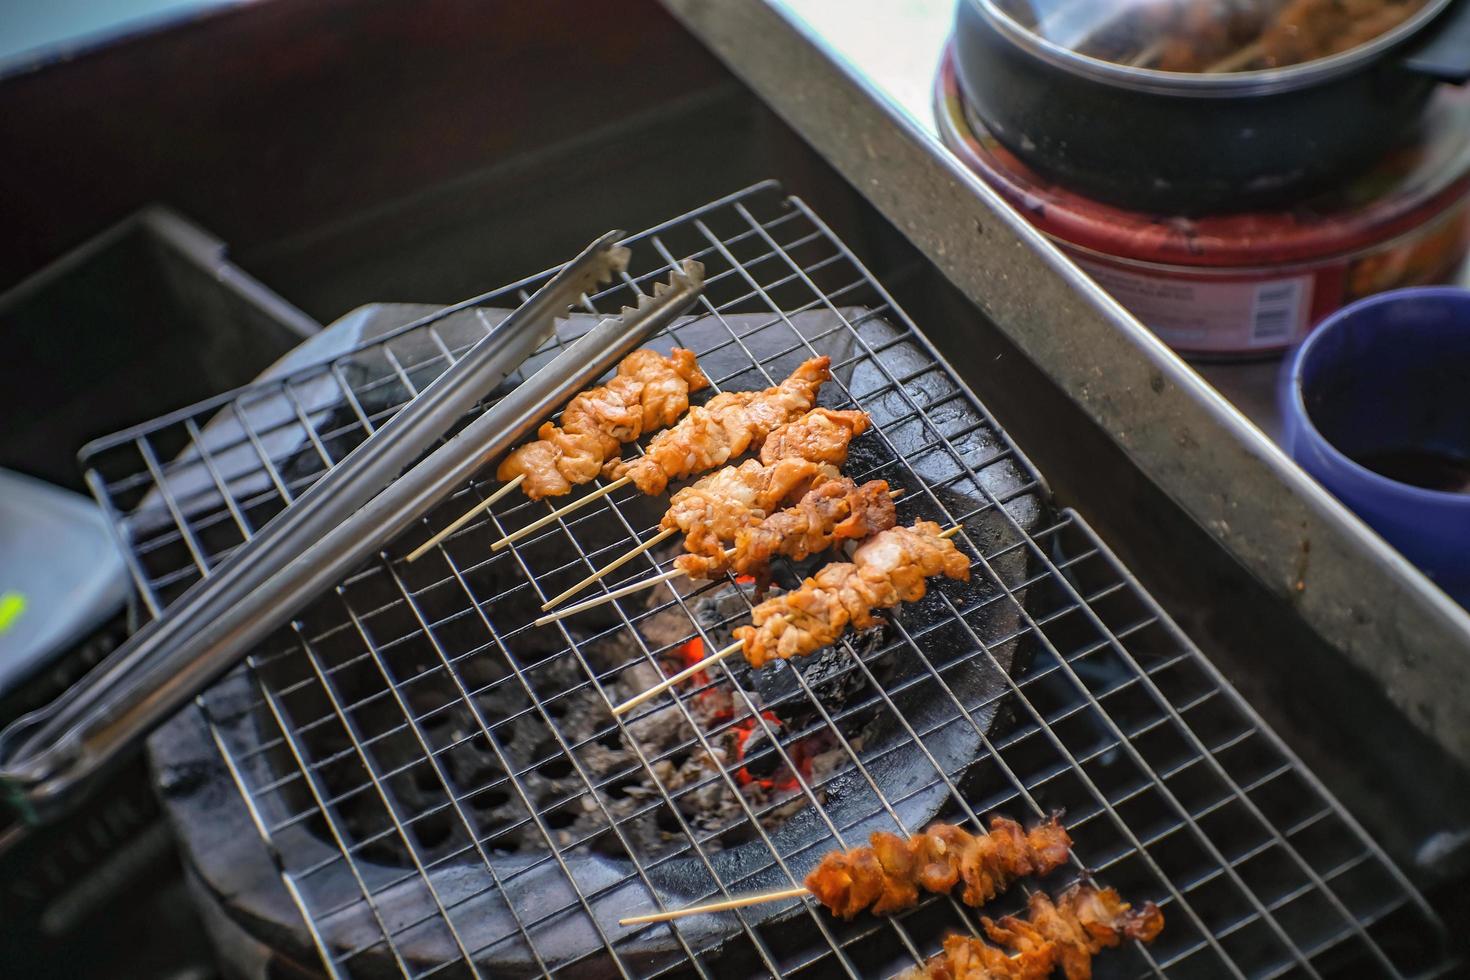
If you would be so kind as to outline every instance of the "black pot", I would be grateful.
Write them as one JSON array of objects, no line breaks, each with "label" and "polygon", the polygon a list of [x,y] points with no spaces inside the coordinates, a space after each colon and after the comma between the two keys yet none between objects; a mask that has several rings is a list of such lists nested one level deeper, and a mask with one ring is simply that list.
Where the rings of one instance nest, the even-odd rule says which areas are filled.
[{"label": "black pot", "polygon": [[1135,68],[1086,56],[1039,37],[989,0],[959,0],[956,31],[957,72],[967,101],[995,138],[1043,176],[1095,199],[1148,212],[1190,215],[1255,209],[1288,203],[1381,160],[1414,127],[1437,82],[1470,80],[1470,0],[1430,0],[1418,14],[1376,39],[1342,54],[1285,68],[1224,74],[1190,74]]}]

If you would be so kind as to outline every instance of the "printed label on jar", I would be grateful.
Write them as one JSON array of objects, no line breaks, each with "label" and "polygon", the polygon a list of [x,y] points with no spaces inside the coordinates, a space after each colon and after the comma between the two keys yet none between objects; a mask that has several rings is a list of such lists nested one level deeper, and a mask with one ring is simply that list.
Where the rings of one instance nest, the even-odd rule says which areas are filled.
[{"label": "printed label on jar", "polygon": [[1125,307],[1169,345],[1188,352],[1232,352],[1279,349],[1291,345],[1305,334],[1311,309],[1313,277],[1308,275],[1260,280],[1217,282],[1137,274],[1073,255],[1078,265]]}]

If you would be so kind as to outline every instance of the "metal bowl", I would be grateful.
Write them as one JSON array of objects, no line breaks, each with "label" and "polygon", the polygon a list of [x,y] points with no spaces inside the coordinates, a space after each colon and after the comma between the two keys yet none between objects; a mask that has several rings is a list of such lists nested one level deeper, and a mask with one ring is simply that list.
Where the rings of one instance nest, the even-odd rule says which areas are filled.
[{"label": "metal bowl", "polygon": [[1011,151],[1048,178],[1099,200],[1147,212],[1193,215],[1274,207],[1294,200],[1375,163],[1397,146],[1420,115],[1438,81],[1470,79],[1470,46],[1460,38],[1470,23],[1470,1],[1432,0],[1404,23],[1349,51],[1283,68],[1231,73],[1187,73],[1129,66],[1086,55],[1037,34],[990,0],[964,0],[958,5],[955,42],[959,76],[967,100],[988,129]]}]

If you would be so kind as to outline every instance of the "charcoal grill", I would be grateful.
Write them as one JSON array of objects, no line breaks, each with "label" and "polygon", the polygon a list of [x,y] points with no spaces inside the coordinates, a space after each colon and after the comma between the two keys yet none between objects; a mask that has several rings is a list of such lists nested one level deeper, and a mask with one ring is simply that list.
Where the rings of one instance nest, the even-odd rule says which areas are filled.
[{"label": "charcoal grill", "polygon": [[[1103,954],[1100,976],[1435,975],[1446,971],[1439,918],[1379,848],[1164,614],[1074,511],[1052,507],[1044,481],[878,283],[808,207],[768,182],[636,236],[634,266],[620,285],[588,300],[587,314],[615,308],[690,254],[708,269],[702,309],[658,342],[693,347],[718,389],[763,387],[812,354],[832,355],[835,375],[822,403],[870,411],[876,428],[856,443],[848,472],[907,488],[900,516],[962,523],[974,581],[938,585],[925,600],[827,654],[755,676],[729,663],[620,722],[607,709],[698,645],[714,650],[748,611],[749,587],[727,582],[624,600],[550,626],[532,627],[541,603],[652,531],[659,505],[624,490],[492,555],[489,542],[547,512],[549,504],[507,499],[412,566],[399,558],[494,488],[487,473],[271,639],[152,740],[153,760],[197,877],[245,933],[333,976],[890,974],[935,951],[945,933],[976,931],[974,914],[934,897],[903,915],[841,923],[804,901],[633,929],[615,925],[622,915],[791,884],[830,847],[858,843],[874,828],[914,832],[936,817],[974,825],[993,811],[1028,820],[1064,809],[1077,866],[1044,883],[1051,890],[1082,874],[1163,907],[1169,925],[1157,943]],[[354,343],[325,362],[240,390],[88,446],[87,480],[117,526],[147,615],[159,612],[467,349],[491,316],[475,309]],[[511,306],[543,279],[537,276],[477,299],[477,307]],[[587,327],[574,316],[529,370]],[[665,554],[652,553],[602,588],[645,575]],[[996,901],[992,914],[1020,910],[1029,883]]]}]

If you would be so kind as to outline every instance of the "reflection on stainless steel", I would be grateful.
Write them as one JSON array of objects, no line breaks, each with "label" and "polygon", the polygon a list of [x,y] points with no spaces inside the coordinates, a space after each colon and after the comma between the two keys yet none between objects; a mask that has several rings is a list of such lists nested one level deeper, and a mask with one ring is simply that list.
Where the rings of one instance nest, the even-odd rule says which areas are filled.
[{"label": "reflection on stainless steel", "polygon": [[1405,25],[1426,6],[1426,0],[1267,0],[1060,0],[1042,3],[1030,0],[995,0],[995,5],[1023,27],[1061,47],[1097,59],[1134,68],[1193,73],[1223,73],[1283,68],[1348,52]]}]

